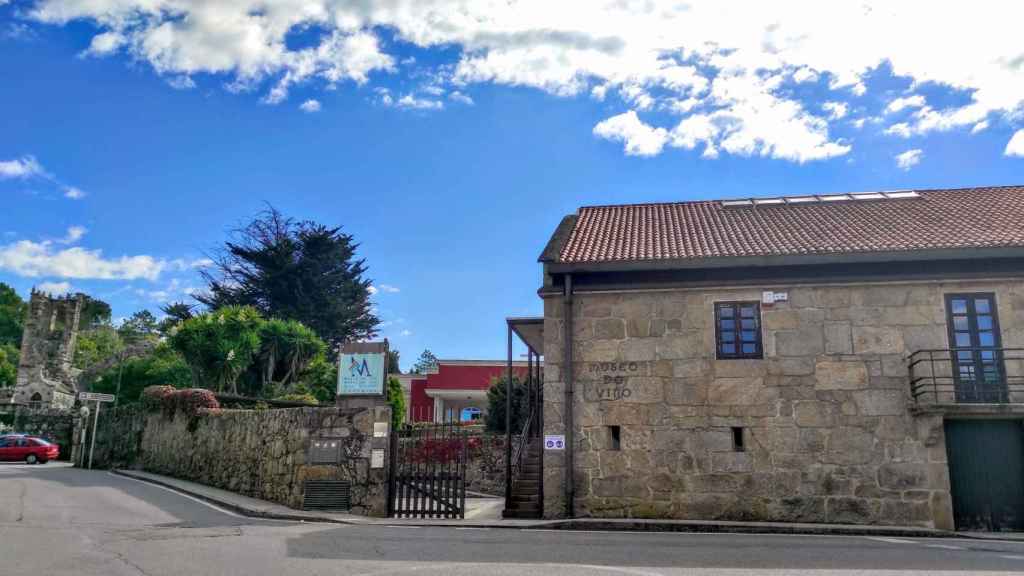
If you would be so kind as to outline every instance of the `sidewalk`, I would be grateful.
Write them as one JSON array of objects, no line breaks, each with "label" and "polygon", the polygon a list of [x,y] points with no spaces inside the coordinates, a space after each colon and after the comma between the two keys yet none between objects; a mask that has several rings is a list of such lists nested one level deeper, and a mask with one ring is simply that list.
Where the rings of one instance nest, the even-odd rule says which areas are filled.
[{"label": "sidewalk", "polygon": [[979,539],[1024,541],[1024,534],[957,532],[915,527],[830,524],[643,519],[598,519],[590,518],[559,520],[500,519],[500,499],[489,498],[467,499],[467,520],[372,518],[342,513],[303,511],[192,482],[147,472],[131,470],[114,470],[115,474],[166,487],[245,516],[284,520],[364,525],[436,526],[594,531],[627,531],[836,535],[890,537],[958,537]]}]

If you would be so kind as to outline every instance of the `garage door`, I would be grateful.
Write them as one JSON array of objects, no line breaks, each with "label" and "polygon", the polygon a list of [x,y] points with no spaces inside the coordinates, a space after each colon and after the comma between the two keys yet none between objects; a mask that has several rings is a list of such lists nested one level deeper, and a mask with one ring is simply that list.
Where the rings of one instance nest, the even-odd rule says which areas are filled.
[{"label": "garage door", "polygon": [[1005,531],[1024,531],[1024,427],[1020,421],[990,420],[950,420],[945,423],[947,447],[955,524],[958,530]]}]

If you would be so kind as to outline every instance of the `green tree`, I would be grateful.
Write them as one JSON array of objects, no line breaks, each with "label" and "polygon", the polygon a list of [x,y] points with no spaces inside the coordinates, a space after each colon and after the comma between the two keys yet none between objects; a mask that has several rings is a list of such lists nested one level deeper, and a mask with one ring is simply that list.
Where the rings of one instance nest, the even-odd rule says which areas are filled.
[{"label": "green tree", "polygon": [[400,364],[399,362],[400,356],[400,352],[397,350],[389,350],[387,359],[388,363],[388,368],[387,370],[389,374],[401,374]]},{"label": "green tree", "polygon": [[365,260],[356,258],[355,251],[358,246],[351,235],[342,233],[340,227],[331,227],[311,221],[295,221],[270,207],[246,226],[235,232],[211,268],[202,272],[209,290],[196,299],[214,310],[231,305],[252,306],[265,316],[298,321],[315,331],[330,347],[332,354],[343,342],[374,337],[379,320],[372,312],[370,298],[371,281],[365,278]]},{"label": "green tree", "polygon": [[299,378],[299,384],[309,390],[312,395],[322,404],[334,404],[337,386],[337,365],[329,360],[325,354],[320,354],[312,360]]},{"label": "green tree", "polygon": [[129,340],[134,340],[147,337],[154,337],[158,335],[158,331],[159,323],[156,317],[148,310],[141,310],[136,312],[122,323],[118,330],[124,339]]},{"label": "green tree", "polygon": [[[491,385],[487,393],[488,403],[488,412],[485,419],[485,424],[488,431],[506,433],[506,410],[507,376],[502,376],[492,379]],[[512,382],[513,395],[512,400],[512,417],[511,421],[513,433],[519,433],[527,416],[528,404],[524,385],[519,378],[513,373]]]},{"label": "green tree", "polygon": [[300,323],[293,320],[270,319],[263,323],[260,330],[260,350],[258,355],[262,387],[271,386],[285,388],[305,370],[313,359],[325,353],[326,345],[313,331]]},{"label": "green tree", "polygon": [[215,311],[186,320],[176,327],[170,339],[171,346],[181,354],[191,369],[194,385],[198,387],[205,387],[220,392],[238,393],[238,378],[253,362],[260,350],[260,334],[264,321],[255,308],[244,306],[225,306]]},{"label": "green tree", "polygon": [[392,429],[397,430],[403,423],[406,411],[405,397],[399,380],[392,377],[388,379],[387,392],[388,402],[392,410]]},{"label": "green tree", "polygon": [[149,355],[129,359],[104,371],[91,383],[90,390],[96,392],[118,394],[118,404],[132,404],[138,402],[143,389],[152,385],[168,385],[178,388],[188,388],[192,383],[192,373],[184,358],[166,343],[160,343]]},{"label": "green tree", "polygon": [[84,301],[80,312],[79,325],[79,330],[88,330],[102,326],[109,325],[111,321],[111,308],[109,304],[103,301],[84,294]]},{"label": "green tree", "polygon": [[194,314],[195,305],[182,302],[173,302],[160,307],[165,316],[159,323],[158,330],[161,336],[168,336],[172,328],[181,322],[192,318]]},{"label": "green tree", "polygon": [[125,346],[119,331],[108,325],[106,326],[99,326],[83,331],[78,334],[73,363],[75,367],[84,371],[92,371],[97,367],[120,358]]},{"label": "green tree", "polygon": [[0,346],[5,344],[20,348],[24,323],[27,313],[28,305],[17,293],[12,287],[0,281]]},{"label": "green tree", "polygon": [[16,382],[17,371],[19,355],[19,350],[10,344],[4,343],[0,345],[0,388],[15,386]]},{"label": "green tree", "polygon": [[425,349],[421,354],[411,369],[411,373],[416,374],[422,374],[432,369],[437,366],[438,360],[434,354],[428,350]]}]

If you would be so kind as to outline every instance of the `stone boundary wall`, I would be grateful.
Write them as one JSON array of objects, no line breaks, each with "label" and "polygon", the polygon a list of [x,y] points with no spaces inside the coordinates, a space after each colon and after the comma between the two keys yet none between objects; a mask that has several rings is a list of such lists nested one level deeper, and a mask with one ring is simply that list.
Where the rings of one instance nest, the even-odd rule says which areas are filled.
[{"label": "stone boundary wall", "polygon": [[503,497],[505,489],[505,434],[477,433],[471,433],[468,438],[469,445],[466,472],[466,490],[487,495]]},{"label": "stone boundary wall", "polygon": [[[387,509],[387,468],[370,469],[374,420],[388,421],[389,414],[376,414],[383,409],[301,408],[269,410],[219,410],[191,416],[180,413],[171,418],[161,412],[146,413],[135,407],[125,407],[101,413],[93,467],[130,467],[191,481],[298,508],[302,506],[304,481],[320,479],[351,481],[352,513],[384,517]],[[313,465],[307,462],[310,441],[321,436],[339,440],[344,457],[339,465]]]},{"label": "stone boundary wall", "polygon": [[39,409],[32,409],[18,406],[14,411],[0,415],[0,422],[5,425],[0,427],[0,431],[18,433],[23,433],[44,438],[59,445],[61,449],[60,459],[66,460],[71,458],[75,422],[78,418],[77,414],[68,410],[47,408]]}]

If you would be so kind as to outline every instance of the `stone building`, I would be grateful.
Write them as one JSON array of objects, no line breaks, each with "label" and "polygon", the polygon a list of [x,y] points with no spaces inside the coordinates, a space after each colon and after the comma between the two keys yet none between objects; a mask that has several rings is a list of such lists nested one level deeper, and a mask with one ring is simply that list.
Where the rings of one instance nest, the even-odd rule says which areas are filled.
[{"label": "stone building", "polygon": [[540,259],[543,265],[544,434],[565,436],[567,450],[544,450],[542,487],[544,516],[642,517],[908,525],[942,528],[1024,529],[1024,283],[1024,186],[587,207],[563,219]]},{"label": "stone building", "polygon": [[84,297],[80,294],[69,296],[55,297],[33,290],[30,297],[29,310],[23,334],[16,384],[11,400],[13,404],[39,408],[70,408],[74,405],[76,390],[77,370],[72,367]]}]

